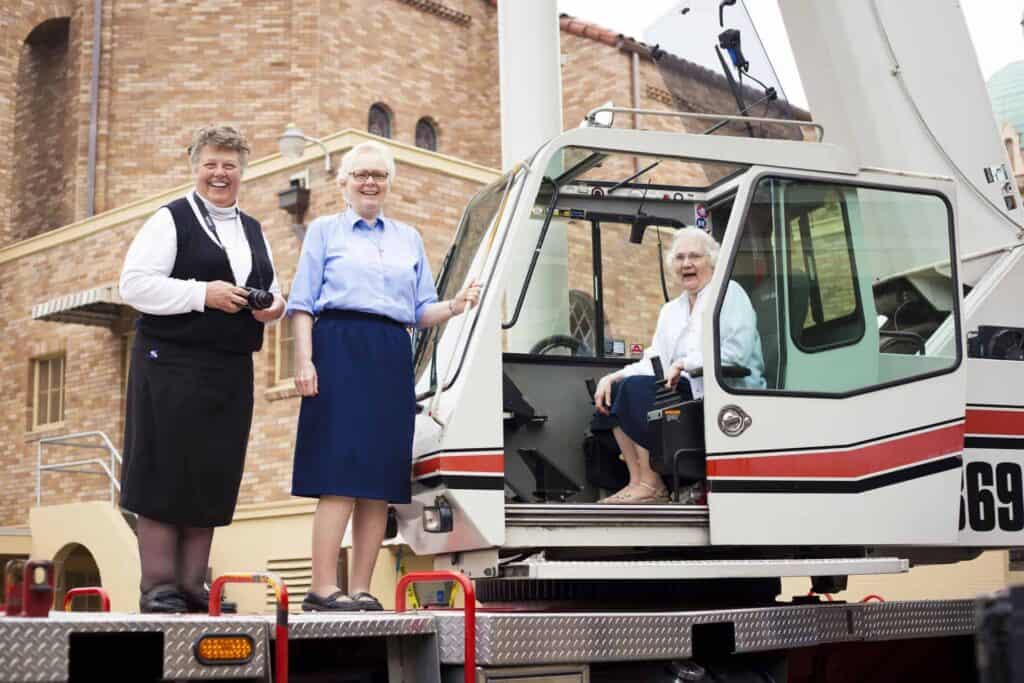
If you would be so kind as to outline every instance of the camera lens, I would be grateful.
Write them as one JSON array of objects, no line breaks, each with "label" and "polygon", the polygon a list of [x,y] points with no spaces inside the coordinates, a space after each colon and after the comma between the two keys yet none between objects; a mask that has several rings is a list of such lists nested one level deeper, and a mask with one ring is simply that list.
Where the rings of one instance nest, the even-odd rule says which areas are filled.
[{"label": "camera lens", "polygon": [[274,298],[272,294],[266,290],[254,289],[249,289],[247,297],[249,307],[254,310],[263,310],[272,306],[274,302]]}]

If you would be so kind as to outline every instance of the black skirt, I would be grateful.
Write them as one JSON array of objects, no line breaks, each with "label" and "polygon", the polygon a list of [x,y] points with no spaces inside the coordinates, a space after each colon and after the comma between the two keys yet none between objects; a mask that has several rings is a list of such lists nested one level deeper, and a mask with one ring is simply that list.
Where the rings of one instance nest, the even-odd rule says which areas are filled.
[{"label": "black skirt", "polygon": [[132,352],[129,377],[121,485],[121,507],[148,518],[177,526],[210,527],[230,524],[237,500],[253,412],[253,366],[251,354],[239,354],[189,347],[151,338],[138,333]]}]

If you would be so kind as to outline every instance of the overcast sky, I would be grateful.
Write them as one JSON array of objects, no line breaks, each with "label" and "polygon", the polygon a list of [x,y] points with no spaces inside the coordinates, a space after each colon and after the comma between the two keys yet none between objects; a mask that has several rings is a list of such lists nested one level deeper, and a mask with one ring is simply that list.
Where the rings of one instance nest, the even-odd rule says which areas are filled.
[{"label": "overcast sky", "polygon": [[[986,79],[1003,66],[1013,61],[1024,60],[1024,34],[1020,23],[1024,12],[1024,0],[960,0],[962,5],[983,75]],[[639,0],[558,0],[559,11],[587,20],[614,31],[642,40],[651,24],[680,5],[689,5],[698,10],[714,11],[718,4],[717,0]],[[744,0],[786,94],[794,104],[806,108],[806,102],[779,12],[776,0]]]}]

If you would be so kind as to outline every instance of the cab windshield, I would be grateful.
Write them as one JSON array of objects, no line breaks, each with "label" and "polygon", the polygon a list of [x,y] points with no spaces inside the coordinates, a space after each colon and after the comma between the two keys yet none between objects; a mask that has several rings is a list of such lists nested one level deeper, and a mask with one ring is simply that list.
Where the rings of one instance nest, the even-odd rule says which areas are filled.
[{"label": "cab windshield", "polygon": [[[436,277],[435,283],[439,300],[450,298],[464,281],[483,241],[497,215],[503,199],[515,175],[511,171],[484,188],[471,200],[465,211],[450,248]],[[417,331],[414,358],[415,377],[417,385],[431,363],[432,352],[435,342],[443,335],[447,322],[433,328]],[[436,382],[431,381],[431,390]]]},{"label": "cab windshield", "polygon": [[748,167],[744,165],[675,157],[644,156],[591,148],[567,147],[553,157],[535,198],[527,225],[516,227],[526,234],[526,243],[510,256],[510,272],[503,291],[503,351],[507,354],[531,356],[551,355],[623,362],[639,358],[651,340],[661,306],[680,292],[676,278],[664,270],[664,258],[679,227],[698,226],[721,240],[732,209],[737,179]]}]

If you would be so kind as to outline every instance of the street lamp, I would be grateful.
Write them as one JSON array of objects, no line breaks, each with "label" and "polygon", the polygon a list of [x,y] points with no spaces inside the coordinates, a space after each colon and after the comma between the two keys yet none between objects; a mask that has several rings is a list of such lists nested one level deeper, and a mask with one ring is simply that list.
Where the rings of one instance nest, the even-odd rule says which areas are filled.
[{"label": "street lamp", "polygon": [[325,166],[325,171],[329,173],[332,169],[331,164],[330,154],[323,142],[318,139],[307,136],[293,123],[290,123],[282,135],[278,138],[279,146],[279,150],[282,156],[288,159],[297,159],[302,157],[307,141],[318,145],[324,150]]}]

